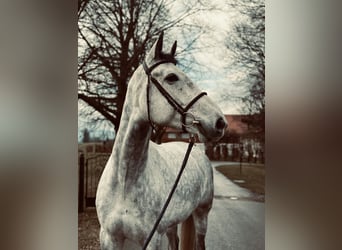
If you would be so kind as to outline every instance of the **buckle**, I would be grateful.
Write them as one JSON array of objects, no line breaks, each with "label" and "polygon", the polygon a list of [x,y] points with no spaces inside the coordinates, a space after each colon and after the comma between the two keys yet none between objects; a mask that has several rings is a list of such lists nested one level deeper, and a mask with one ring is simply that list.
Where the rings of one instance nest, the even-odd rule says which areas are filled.
[{"label": "buckle", "polygon": [[[197,124],[200,124],[200,121],[197,119],[195,117],[192,113],[188,112],[184,112],[183,115],[183,120],[182,125],[186,128],[188,128]],[[187,118],[190,118],[189,122],[188,120],[187,122]]]}]

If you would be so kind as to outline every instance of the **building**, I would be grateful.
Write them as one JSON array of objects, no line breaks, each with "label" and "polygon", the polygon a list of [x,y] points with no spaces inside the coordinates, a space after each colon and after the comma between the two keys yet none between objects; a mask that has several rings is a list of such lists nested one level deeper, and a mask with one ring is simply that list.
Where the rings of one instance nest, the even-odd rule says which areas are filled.
[{"label": "building", "polygon": [[[228,125],[223,138],[219,141],[215,143],[205,143],[206,152],[209,158],[215,160],[226,160],[239,161],[241,160],[251,162],[264,162],[264,144],[262,139],[263,137],[262,132],[251,126],[248,122],[254,117],[250,115],[225,115]],[[174,141],[180,141],[189,142],[189,134],[181,130],[170,128],[166,128],[166,129],[162,136],[161,141],[162,143]]]}]

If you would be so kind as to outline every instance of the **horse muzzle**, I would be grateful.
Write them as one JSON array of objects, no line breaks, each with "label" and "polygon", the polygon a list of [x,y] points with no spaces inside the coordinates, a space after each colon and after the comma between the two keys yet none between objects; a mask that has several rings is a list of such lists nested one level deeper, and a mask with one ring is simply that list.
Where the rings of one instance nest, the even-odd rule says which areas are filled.
[{"label": "horse muzzle", "polygon": [[[214,123],[207,123],[203,120],[194,120],[192,123],[192,127],[197,129],[198,133],[194,132],[199,136],[200,141],[217,141],[221,139],[224,135],[225,132],[228,125],[226,120],[224,117],[220,116],[220,117],[216,119]],[[190,125],[188,128],[190,129]]]}]

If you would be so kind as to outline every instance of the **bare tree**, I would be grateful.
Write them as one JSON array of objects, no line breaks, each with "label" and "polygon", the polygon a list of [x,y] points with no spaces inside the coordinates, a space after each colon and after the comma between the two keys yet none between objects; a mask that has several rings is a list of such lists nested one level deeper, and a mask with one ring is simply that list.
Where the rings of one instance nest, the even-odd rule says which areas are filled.
[{"label": "bare tree", "polygon": [[231,69],[235,70],[240,73],[240,76],[235,80],[237,84],[244,86],[246,91],[240,98],[244,105],[243,110],[253,115],[251,120],[247,121],[250,125],[264,132],[265,125],[264,121],[265,117],[265,7],[264,0],[241,0],[231,5],[241,14],[241,19],[238,20],[233,27],[233,30],[227,35],[226,46],[229,50],[231,55],[232,61]]},{"label": "bare tree", "polygon": [[190,6],[183,5],[180,12],[176,15],[171,15],[170,10],[174,1],[134,0],[125,1],[117,0],[107,0],[99,1],[79,0],[78,16],[79,20],[78,38],[79,42],[78,71],[78,98],[84,102],[88,107],[85,111],[88,115],[92,115],[97,121],[104,120],[110,121],[114,125],[116,130],[118,129],[128,81],[134,71],[142,61],[145,56],[145,49],[151,46],[153,39],[163,30],[167,30],[180,25],[184,25],[183,21],[188,17],[195,13],[197,9]]}]

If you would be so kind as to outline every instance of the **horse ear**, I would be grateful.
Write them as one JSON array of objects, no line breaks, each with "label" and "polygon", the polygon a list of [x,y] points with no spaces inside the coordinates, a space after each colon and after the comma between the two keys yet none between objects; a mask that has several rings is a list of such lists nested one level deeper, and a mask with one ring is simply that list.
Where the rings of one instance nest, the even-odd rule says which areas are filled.
[{"label": "horse ear", "polygon": [[158,39],[155,41],[152,47],[148,53],[146,55],[145,60],[148,65],[152,64],[154,60],[156,60],[160,59],[162,54],[163,38],[163,32],[161,32]]},{"label": "horse ear", "polygon": [[175,41],[171,49],[171,54],[174,58],[176,50],[177,46],[177,41]]},{"label": "horse ear", "polygon": [[163,37],[164,33],[163,31],[161,32],[156,44],[154,56],[155,58],[156,59],[160,57],[162,53],[163,41]]}]

